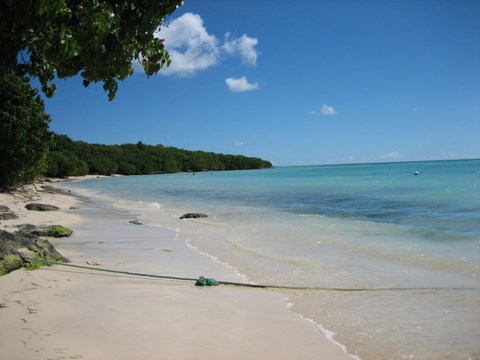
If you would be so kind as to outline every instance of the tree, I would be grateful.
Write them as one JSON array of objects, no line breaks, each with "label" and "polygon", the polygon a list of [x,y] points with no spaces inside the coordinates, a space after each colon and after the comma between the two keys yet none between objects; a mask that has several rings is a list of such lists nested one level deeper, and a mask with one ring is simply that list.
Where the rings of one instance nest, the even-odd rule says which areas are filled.
[{"label": "tree", "polygon": [[106,156],[100,156],[91,160],[88,165],[89,165],[89,169],[90,173],[94,174],[111,175],[117,173],[118,167],[114,160]]},{"label": "tree", "polygon": [[59,177],[61,178],[71,176],[83,176],[89,174],[89,169],[87,163],[83,160],[79,159],[76,155],[66,152],[53,151],[49,151],[47,157],[47,166],[46,170],[45,175],[51,177]]},{"label": "tree", "polygon": [[148,76],[156,74],[162,67],[170,65],[170,59],[162,40],[154,36],[162,21],[182,4],[182,0],[3,0],[0,15],[0,71],[9,69],[38,78],[45,94],[50,98],[57,88],[51,83],[55,76],[62,79],[81,74],[84,86],[88,86],[92,82],[102,82],[110,100],[114,98],[118,88],[118,80],[124,80],[135,72],[131,62],[135,60],[140,62]]},{"label": "tree", "polygon": [[18,76],[12,71],[0,72],[0,191],[12,190],[20,185],[33,182],[37,176],[41,174],[45,167],[45,160],[51,135],[48,129],[50,118],[44,111],[44,104],[37,94],[36,90],[31,87],[27,78]]}]

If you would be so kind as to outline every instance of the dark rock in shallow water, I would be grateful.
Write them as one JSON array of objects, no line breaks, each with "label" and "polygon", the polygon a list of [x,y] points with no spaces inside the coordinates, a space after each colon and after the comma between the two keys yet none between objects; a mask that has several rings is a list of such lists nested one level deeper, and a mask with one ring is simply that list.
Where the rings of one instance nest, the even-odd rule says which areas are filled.
[{"label": "dark rock in shallow water", "polygon": [[129,223],[136,225],[143,225],[143,223],[136,219],[134,220],[129,221]]},{"label": "dark rock in shallow water", "polygon": [[29,204],[28,204],[24,207],[28,210],[35,211],[56,211],[60,209],[59,207],[52,205],[36,203],[31,203]]},{"label": "dark rock in shallow water", "polygon": [[7,220],[16,219],[19,217],[14,213],[6,206],[0,205],[0,220]]},{"label": "dark rock in shallow water", "polygon": [[201,218],[207,218],[208,216],[208,215],[200,213],[188,213],[181,216],[180,219],[184,219]]}]

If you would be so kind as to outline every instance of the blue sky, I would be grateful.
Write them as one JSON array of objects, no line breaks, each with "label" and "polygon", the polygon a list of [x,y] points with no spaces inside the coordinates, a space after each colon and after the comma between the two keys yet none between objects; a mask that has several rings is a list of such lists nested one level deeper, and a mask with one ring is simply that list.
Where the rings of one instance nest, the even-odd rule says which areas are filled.
[{"label": "blue sky", "polygon": [[121,83],[116,99],[110,103],[100,84],[84,89],[79,78],[56,81],[58,90],[54,98],[46,100],[46,109],[52,116],[51,129],[77,140],[104,144],[136,143],[161,144],[188,149],[257,156],[270,160],[275,166],[296,165],[467,158],[480,158],[480,9],[480,1],[474,0],[291,0],[186,0],[184,5],[168,19],[159,34],[169,48],[173,61],[171,68],[149,79],[140,71]]}]

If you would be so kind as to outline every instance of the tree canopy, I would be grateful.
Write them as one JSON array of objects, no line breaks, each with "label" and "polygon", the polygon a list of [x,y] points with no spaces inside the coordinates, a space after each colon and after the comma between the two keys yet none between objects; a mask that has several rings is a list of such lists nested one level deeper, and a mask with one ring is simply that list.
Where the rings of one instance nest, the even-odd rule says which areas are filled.
[{"label": "tree canopy", "polygon": [[0,15],[0,72],[8,69],[39,78],[43,92],[49,97],[53,95],[56,89],[52,81],[55,77],[66,78],[80,74],[86,87],[92,82],[102,82],[110,100],[114,98],[118,88],[118,80],[124,80],[134,72],[132,61],[136,60],[140,62],[148,76],[158,73],[162,66],[170,65],[170,59],[162,40],[154,36],[162,21],[182,4],[182,0],[3,0]]},{"label": "tree canopy", "polygon": [[45,175],[53,177],[61,177],[92,174],[110,175],[116,173],[126,175],[138,175],[160,173],[172,173],[194,171],[239,170],[268,168],[273,165],[269,162],[258,158],[239,155],[229,155],[198,151],[190,151],[173,147],[166,147],[162,145],[146,145],[141,142],[134,144],[112,145],[90,144],[80,141],[73,141],[68,136],[55,134],[47,159],[48,166]]},{"label": "tree canopy", "polygon": [[49,129],[50,116],[44,112],[44,103],[38,96],[36,91],[30,85],[28,79],[17,75],[12,71],[0,72],[0,191],[11,190],[20,185],[33,182],[37,176],[41,175],[45,167],[45,160],[51,136]]}]

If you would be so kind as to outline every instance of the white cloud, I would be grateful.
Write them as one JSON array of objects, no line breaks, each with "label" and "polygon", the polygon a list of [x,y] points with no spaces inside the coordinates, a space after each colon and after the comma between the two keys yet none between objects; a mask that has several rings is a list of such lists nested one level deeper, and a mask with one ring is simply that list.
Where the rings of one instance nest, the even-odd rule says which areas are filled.
[{"label": "white cloud", "polygon": [[414,112],[421,112],[422,110],[422,109],[416,106],[412,108],[411,111]]},{"label": "white cloud", "polygon": [[243,141],[234,141],[234,145],[237,146],[242,146],[247,145],[247,142]]},{"label": "white cloud", "polygon": [[228,54],[233,55],[239,55],[241,58],[243,63],[248,65],[255,66],[257,62],[257,58],[259,54],[255,47],[258,43],[258,38],[252,38],[244,34],[239,38],[232,38],[230,33],[225,33],[225,42],[223,48]]},{"label": "white cloud", "polygon": [[[255,47],[258,43],[258,39],[252,38],[245,34],[238,38],[233,37],[227,32],[223,45],[215,35],[208,33],[203,20],[200,15],[188,12],[175,19],[167,26],[163,26],[154,34],[158,38],[164,39],[165,46],[169,53],[172,61],[170,66],[162,68],[159,73],[165,75],[175,75],[183,77],[193,76],[199,71],[205,70],[218,64],[225,58],[225,55],[236,56],[240,57],[245,65],[256,65],[258,53]],[[135,68],[140,71],[143,70],[141,66],[136,64]]]},{"label": "white cloud", "polygon": [[443,154],[442,159],[467,159],[472,157],[468,154],[464,153],[450,152],[446,152],[448,153]]},{"label": "white cloud", "polygon": [[191,76],[195,75],[197,71],[206,69],[215,65],[219,62],[220,55],[220,51],[216,37],[208,33],[204,25],[203,19],[199,15],[191,13],[186,13],[171,22],[167,27],[163,27],[156,33],[156,37],[165,38],[165,45],[170,55],[172,62],[170,66],[162,69],[161,73],[166,75],[171,74],[175,74],[181,76]]},{"label": "white cloud", "polygon": [[336,115],[337,113],[335,109],[333,107],[326,104],[325,103],[322,107],[321,111],[320,109],[321,114],[325,116],[329,116]]},{"label": "white cloud", "polygon": [[406,156],[398,151],[394,151],[383,155],[380,155],[379,158],[389,160],[398,160],[405,159],[406,157]]},{"label": "white cloud", "polygon": [[313,115],[332,116],[337,114],[337,113],[335,108],[329,105],[325,104],[323,104],[322,108],[318,111],[312,111],[309,113]]},{"label": "white cloud", "polygon": [[351,155],[352,156],[348,156],[348,158],[349,162],[356,163],[363,163],[371,161],[372,160],[368,157],[364,155],[359,156],[355,156]]},{"label": "white cloud", "polygon": [[249,83],[245,76],[241,76],[243,77],[237,79],[233,78],[227,78],[225,81],[230,91],[235,92],[246,92],[258,89],[259,86],[257,82],[253,83]]}]

